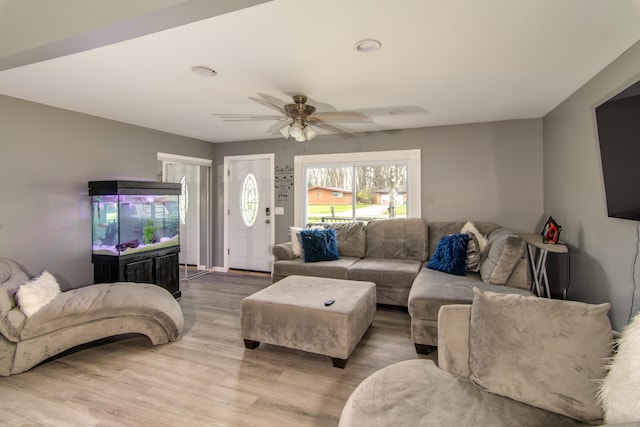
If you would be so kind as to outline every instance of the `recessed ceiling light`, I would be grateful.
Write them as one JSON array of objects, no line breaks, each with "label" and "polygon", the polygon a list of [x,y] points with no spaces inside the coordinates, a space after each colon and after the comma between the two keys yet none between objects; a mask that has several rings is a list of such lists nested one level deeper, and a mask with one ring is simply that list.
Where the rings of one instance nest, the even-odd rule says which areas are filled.
[{"label": "recessed ceiling light", "polygon": [[381,42],[377,40],[373,39],[366,39],[359,41],[355,44],[355,48],[357,51],[365,53],[378,51],[381,47]]},{"label": "recessed ceiling light", "polygon": [[195,66],[191,68],[191,71],[196,74],[202,76],[213,76],[217,74],[217,72],[211,68],[203,66]]}]

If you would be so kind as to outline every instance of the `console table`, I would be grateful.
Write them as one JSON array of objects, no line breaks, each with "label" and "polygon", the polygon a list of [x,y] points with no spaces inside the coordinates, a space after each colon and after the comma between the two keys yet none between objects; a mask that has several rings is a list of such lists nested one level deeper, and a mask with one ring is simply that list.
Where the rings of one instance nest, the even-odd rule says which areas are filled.
[{"label": "console table", "polygon": [[[546,267],[548,252],[563,254],[568,254],[569,250],[565,243],[560,243],[554,244],[548,243],[544,243],[540,234],[530,233],[522,233],[520,235],[526,243],[533,279],[532,287],[535,287],[536,294],[541,297],[544,296],[551,298]],[[563,290],[563,298],[566,299],[566,294],[567,286]]]}]

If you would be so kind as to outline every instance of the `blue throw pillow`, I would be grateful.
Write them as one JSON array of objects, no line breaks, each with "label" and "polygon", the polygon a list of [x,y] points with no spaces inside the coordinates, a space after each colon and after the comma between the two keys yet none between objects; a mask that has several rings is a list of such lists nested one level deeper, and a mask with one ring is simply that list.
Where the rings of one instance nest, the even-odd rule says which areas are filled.
[{"label": "blue throw pillow", "polygon": [[305,262],[311,262],[337,260],[339,258],[336,235],[337,235],[336,230],[332,229],[302,229],[300,233],[301,242],[303,250]]},{"label": "blue throw pillow", "polygon": [[469,237],[468,233],[462,234],[455,234],[443,237],[438,244],[435,252],[427,265],[427,268],[451,274],[464,276],[466,271],[467,248]]}]

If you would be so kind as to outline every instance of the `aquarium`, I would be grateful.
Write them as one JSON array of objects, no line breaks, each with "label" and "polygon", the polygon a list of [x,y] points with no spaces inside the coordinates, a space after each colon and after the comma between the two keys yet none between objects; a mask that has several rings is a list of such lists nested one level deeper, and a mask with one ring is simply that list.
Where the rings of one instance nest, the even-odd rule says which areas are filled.
[{"label": "aquarium", "polygon": [[92,247],[93,255],[103,255],[120,256],[139,253],[168,247],[179,246],[179,204],[180,184],[149,182],[119,181],[96,181],[88,183],[92,212]]}]

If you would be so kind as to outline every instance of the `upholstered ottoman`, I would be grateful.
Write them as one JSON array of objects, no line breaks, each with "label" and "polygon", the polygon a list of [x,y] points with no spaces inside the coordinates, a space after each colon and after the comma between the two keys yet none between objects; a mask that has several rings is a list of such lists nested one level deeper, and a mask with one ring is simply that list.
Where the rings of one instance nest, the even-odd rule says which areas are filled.
[{"label": "upholstered ottoman", "polygon": [[[243,299],[241,313],[241,333],[247,348],[254,349],[262,342],[330,356],[335,367],[344,368],[351,353],[372,323],[376,309],[375,283],[367,282],[294,275],[289,276],[254,294]],[[333,304],[326,306],[325,301],[334,300]]]}]

